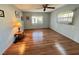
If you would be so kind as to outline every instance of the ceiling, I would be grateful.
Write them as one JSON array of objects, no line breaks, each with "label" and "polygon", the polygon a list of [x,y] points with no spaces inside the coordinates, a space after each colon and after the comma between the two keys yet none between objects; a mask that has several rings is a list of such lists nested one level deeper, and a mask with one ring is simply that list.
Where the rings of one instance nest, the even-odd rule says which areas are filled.
[{"label": "ceiling", "polygon": [[[43,9],[42,4],[16,4],[13,6],[15,6],[19,9],[25,12],[44,12]],[[51,12],[59,8],[60,7],[64,6],[64,4],[48,4],[48,7],[55,7],[55,9],[46,9],[45,13],[46,12]]]}]

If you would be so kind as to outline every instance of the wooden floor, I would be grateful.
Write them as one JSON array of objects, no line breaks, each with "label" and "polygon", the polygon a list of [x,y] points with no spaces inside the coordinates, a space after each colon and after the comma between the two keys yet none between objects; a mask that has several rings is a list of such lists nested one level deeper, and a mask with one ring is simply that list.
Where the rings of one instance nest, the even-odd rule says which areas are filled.
[{"label": "wooden floor", "polygon": [[16,43],[11,45],[4,53],[4,55],[79,55],[79,44],[66,37],[65,37],[60,34],[59,34],[56,32],[50,29],[39,29],[35,30],[25,30],[25,38],[20,41]]}]

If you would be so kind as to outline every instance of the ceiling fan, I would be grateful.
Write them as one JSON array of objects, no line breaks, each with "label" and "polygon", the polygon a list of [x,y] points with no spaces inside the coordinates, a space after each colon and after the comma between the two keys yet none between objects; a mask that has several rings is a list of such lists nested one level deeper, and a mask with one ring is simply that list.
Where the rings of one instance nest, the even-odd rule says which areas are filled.
[{"label": "ceiling fan", "polygon": [[49,7],[49,4],[43,4],[42,7],[43,7],[43,11],[46,11],[47,7],[49,9],[55,9],[55,7]]}]

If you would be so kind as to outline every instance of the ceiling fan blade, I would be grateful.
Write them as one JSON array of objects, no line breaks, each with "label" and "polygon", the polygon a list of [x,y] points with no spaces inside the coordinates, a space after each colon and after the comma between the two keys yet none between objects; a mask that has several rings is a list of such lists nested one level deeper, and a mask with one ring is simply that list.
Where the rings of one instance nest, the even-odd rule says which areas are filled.
[{"label": "ceiling fan blade", "polygon": [[55,9],[55,7],[54,7],[48,7],[46,8]]},{"label": "ceiling fan blade", "polygon": [[44,9],[45,8],[49,5],[47,4],[44,4],[42,5]]}]

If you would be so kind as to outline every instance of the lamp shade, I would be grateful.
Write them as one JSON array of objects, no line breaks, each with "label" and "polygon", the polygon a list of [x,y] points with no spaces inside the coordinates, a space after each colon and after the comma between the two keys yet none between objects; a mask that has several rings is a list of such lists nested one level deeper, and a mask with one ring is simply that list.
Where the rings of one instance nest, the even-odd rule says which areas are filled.
[{"label": "lamp shade", "polygon": [[23,25],[18,21],[16,21],[14,27],[21,27]]},{"label": "lamp shade", "polygon": [[17,22],[16,25],[17,27],[21,27],[22,26],[20,22]]}]

